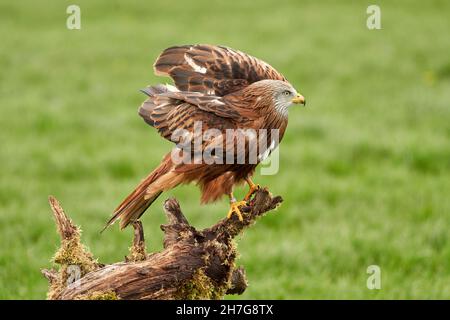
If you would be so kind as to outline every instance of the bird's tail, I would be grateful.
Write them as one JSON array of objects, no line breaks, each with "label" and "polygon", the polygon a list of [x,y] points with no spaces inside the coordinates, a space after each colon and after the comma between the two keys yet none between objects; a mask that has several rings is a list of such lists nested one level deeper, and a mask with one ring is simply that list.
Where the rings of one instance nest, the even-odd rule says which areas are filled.
[{"label": "bird's tail", "polygon": [[173,164],[170,157],[169,153],[157,168],[148,175],[134,190],[131,194],[129,194],[115,210],[112,217],[101,231],[102,232],[120,218],[120,229],[123,229],[131,223],[137,220],[158,197],[164,190],[162,185],[160,189],[155,183],[161,177],[168,173],[172,168]]}]

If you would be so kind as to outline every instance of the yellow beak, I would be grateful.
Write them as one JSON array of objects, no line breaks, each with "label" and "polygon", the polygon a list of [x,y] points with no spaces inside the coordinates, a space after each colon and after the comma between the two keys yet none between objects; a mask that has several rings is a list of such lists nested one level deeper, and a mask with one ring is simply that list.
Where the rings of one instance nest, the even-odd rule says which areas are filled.
[{"label": "yellow beak", "polygon": [[297,96],[292,99],[292,103],[297,104],[304,104],[302,105],[306,106],[306,102],[305,98],[302,95],[298,94],[297,95]]}]

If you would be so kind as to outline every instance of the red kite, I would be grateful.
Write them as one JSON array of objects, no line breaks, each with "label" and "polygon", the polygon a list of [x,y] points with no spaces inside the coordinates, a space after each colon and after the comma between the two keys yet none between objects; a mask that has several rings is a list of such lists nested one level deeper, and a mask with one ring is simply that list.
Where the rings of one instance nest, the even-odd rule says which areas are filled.
[{"label": "red kite", "polygon": [[[184,183],[196,182],[202,192],[201,203],[215,201],[225,194],[230,197],[229,219],[234,212],[242,220],[240,207],[244,206],[258,187],[251,179],[257,165],[277,147],[283,136],[288,123],[288,108],[294,104],[305,104],[305,98],[298,93],[282,74],[263,61],[239,51],[227,47],[208,45],[186,45],[168,48],[158,57],[154,65],[155,75],[170,76],[176,85],[162,85],[150,86],[142,90],[148,97],[139,109],[139,115],[151,126],[157,129],[161,136],[172,141],[178,130],[182,132],[181,139],[185,146],[194,146],[195,150],[189,149],[181,151],[182,157],[207,153],[213,161],[174,161],[173,152],[166,155],[159,166],[146,177],[136,188],[117,208],[105,228],[119,219],[121,229],[138,219],[161,193]],[[246,181],[251,188],[243,201],[236,201],[233,195],[233,186]],[[192,139],[200,135],[195,132],[196,123],[201,123],[200,137],[208,130],[215,129],[215,136],[203,139],[196,149]],[[240,152],[236,145],[241,131],[252,129],[253,134],[244,136],[245,152]],[[256,157],[256,161],[249,161],[252,150]],[[225,139],[228,132],[232,132],[230,141]],[[265,142],[255,147],[254,141]],[[276,129],[277,137],[272,134]]]}]

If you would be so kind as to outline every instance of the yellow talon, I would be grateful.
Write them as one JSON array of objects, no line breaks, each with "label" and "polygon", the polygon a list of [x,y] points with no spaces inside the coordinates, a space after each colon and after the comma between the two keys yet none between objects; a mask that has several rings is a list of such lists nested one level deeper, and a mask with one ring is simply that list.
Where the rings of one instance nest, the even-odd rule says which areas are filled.
[{"label": "yellow talon", "polygon": [[261,188],[260,187],[259,185],[254,183],[250,178],[247,178],[246,180],[249,185],[250,188],[248,192],[244,198],[244,200],[248,201],[251,197],[255,191],[256,191]]},{"label": "yellow talon", "polygon": [[243,217],[241,211],[240,212],[240,207],[247,205],[247,202],[245,201],[238,201],[240,202],[235,201],[231,201],[230,206],[230,208],[227,215],[227,218],[230,219],[234,213],[238,216],[239,220],[239,221],[243,221]]}]

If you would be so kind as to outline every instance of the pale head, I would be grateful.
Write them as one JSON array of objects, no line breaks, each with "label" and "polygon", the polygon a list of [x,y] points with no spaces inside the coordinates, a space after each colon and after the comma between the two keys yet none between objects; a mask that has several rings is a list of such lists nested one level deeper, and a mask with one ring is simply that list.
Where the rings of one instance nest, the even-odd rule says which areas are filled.
[{"label": "pale head", "polygon": [[276,111],[285,116],[288,116],[288,111],[291,106],[295,104],[300,104],[305,106],[306,104],[305,98],[300,94],[297,91],[290,83],[284,81],[276,80],[262,80],[252,84],[250,87],[258,88],[264,92],[264,94],[269,94],[271,98]]}]

